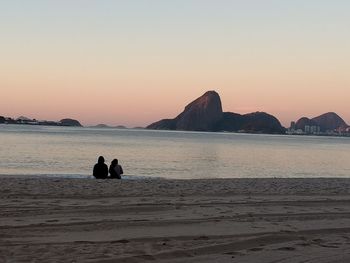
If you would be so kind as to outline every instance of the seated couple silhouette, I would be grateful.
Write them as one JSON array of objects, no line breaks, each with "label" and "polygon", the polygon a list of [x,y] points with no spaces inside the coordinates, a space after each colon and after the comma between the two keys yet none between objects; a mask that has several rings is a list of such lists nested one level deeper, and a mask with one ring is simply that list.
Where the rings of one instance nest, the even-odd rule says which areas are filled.
[{"label": "seated couple silhouette", "polygon": [[[98,157],[98,163],[96,163],[93,169],[93,176],[97,179],[121,179],[121,175],[123,174],[123,170],[121,165],[118,164],[118,159],[114,159],[111,163],[109,168],[109,170],[107,165],[105,164],[105,160],[103,156]],[[109,172],[110,176],[107,176]]]}]

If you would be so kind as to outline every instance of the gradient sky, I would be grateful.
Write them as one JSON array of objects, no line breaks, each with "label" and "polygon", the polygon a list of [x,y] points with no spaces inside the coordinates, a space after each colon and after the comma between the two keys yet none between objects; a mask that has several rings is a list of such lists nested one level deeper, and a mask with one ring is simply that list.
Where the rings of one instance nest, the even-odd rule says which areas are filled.
[{"label": "gradient sky", "polygon": [[0,0],[0,89],[1,93],[0,115],[15,117],[23,115],[31,118],[57,120],[66,117],[76,118],[86,125],[102,123],[132,126],[143,126],[163,118],[174,117],[183,110],[185,105],[208,90],[216,90],[220,94],[225,111],[244,113],[256,111],[265,111],[274,115],[285,125],[303,116],[311,117],[330,111],[336,112],[350,124],[350,1],[298,0],[178,0],[174,1],[158,0],[53,0],[37,1]]}]

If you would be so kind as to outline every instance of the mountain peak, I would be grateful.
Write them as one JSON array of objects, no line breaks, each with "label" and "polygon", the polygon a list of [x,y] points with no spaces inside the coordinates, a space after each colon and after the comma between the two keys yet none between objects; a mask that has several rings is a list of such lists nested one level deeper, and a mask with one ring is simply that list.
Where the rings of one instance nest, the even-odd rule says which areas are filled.
[{"label": "mountain peak", "polygon": [[183,112],[173,119],[167,119],[159,121],[148,126],[147,128],[154,129],[167,129],[180,130],[199,131],[203,131],[210,130],[214,124],[222,118],[222,108],[221,101],[220,97],[218,93],[214,91],[207,91],[201,96],[190,103],[186,106]]},{"label": "mountain peak", "polygon": [[219,96],[219,94],[214,90],[208,90],[210,91],[206,91],[203,95],[204,96],[212,95]]},{"label": "mountain peak", "polygon": [[175,118],[176,122],[176,126],[178,130],[202,130],[204,131],[210,129],[212,125],[216,122],[221,119],[223,111],[220,97],[218,93],[214,91],[208,91],[186,106],[184,111],[179,115]]}]

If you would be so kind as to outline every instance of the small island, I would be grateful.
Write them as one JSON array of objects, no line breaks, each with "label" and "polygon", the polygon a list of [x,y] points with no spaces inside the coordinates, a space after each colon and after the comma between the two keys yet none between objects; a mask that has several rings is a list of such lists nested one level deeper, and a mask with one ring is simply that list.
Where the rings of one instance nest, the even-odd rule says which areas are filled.
[{"label": "small island", "polygon": [[106,124],[96,124],[98,125],[90,126],[89,127],[89,128],[93,128],[108,129],[129,129],[125,126],[121,125],[114,126],[110,126]]}]

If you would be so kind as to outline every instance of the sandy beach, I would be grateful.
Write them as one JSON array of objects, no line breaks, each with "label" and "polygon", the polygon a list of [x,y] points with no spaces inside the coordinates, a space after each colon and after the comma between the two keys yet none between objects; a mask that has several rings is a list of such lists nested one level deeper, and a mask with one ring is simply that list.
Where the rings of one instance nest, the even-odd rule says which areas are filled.
[{"label": "sandy beach", "polygon": [[226,179],[204,180],[105,180],[49,178],[2,177],[0,181],[0,262],[214,262],[315,262],[319,263],[332,262],[350,262],[350,179]]}]

